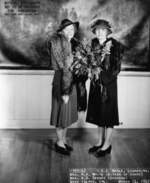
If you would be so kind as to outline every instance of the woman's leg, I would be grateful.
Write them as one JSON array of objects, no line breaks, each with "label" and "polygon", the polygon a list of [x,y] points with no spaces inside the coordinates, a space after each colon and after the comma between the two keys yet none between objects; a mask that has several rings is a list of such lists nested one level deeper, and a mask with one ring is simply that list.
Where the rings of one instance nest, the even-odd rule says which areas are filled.
[{"label": "woman's leg", "polygon": [[89,153],[94,153],[95,152],[102,147],[103,141],[104,141],[105,129],[104,127],[98,127],[98,140],[97,145],[96,143],[93,147],[89,148]]},{"label": "woman's leg", "polygon": [[57,140],[57,144],[60,146],[65,148],[64,141],[64,137],[63,139],[64,133],[64,129],[59,127],[57,129],[56,127]]},{"label": "woman's leg", "polygon": [[67,128],[64,128],[63,133],[63,140],[64,144],[67,144]]},{"label": "woman's leg", "polygon": [[101,149],[101,150],[105,150],[106,149],[111,145],[112,141],[113,127],[109,127],[105,129],[105,133],[106,131],[105,136],[105,140],[102,148]]},{"label": "woman's leg", "polygon": [[69,145],[68,146],[67,139],[67,132],[68,128],[64,128],[63,133],[63,142],[65,146],[68,151],[73,151],[73,147]]},{"label": "woman's leg", "polygon": [[85,111],[78,111],[78,126],[80,127],[84,127],[85,123]]},{"label": "woman's leg", "polygon": [[95,145],[98,146],[102,145],[103,142],[105,137],[105,127],[98,127],[98,143]]},{"label": "woman's leg", "polygon": [[70,151],[74,150],[69,146],[67,146],[65,142],[66,140],[66,136],[67,128],[56,128],[57,137],[58,139],[56,144],[55,145],[56,151],[62,154],[66,155],[70,155]]}]

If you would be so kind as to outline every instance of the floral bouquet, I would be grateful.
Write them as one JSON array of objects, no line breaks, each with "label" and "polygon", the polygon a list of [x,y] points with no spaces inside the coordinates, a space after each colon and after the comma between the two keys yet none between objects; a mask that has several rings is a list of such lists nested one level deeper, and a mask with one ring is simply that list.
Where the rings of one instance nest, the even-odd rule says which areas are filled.
[{"label": "floral bouquet", "polygon": [[95,81],[99,80],[100,75],[101,71],[105,70],[103,69],[107,69],[109,68],[109,64],[108,62],[106,66],[105,64],[105,68],[104,68],[103,63],[106,57],[106,56],[110,55],[111,45],[112,47],[112,41],[110,41],[112,40],[108,41],[102,49],[96,49],[92,51],[91,56],[91,62],[90,66],[91,70],[91,79]]},{"label": "floral bouquet", "polygon": [[70,69],[74,74],[77,77],[84,76],[88,76],[92,79],[91,80],[97,81],[95,80],[99,80],[100,73],[103,69],[103,68],[102,64],[106,56],[110,54],[110,51],[112,44],[111,40],[107,42],[103,49],[99,49],[92,51],[91,47],[86,39],[84,39],[84,41],[82,43],[77,40],[78,45],[75,50],[73,54],[74,54],[74,60],[72,64]]},{"label": "floral bouquet", "polygon": [[74,59],[70,69],[71,69],[71,70],[74,74],[75,76],[79,78],[80,77],[88,77],[89,70],[90,66],[91,57],[90,53],[91,55],[90,47],[87,43],[86,45],[85,42],[82,43],[77,40],[76,39],[78,45],[75,50],[73,54],[74,55]]}]

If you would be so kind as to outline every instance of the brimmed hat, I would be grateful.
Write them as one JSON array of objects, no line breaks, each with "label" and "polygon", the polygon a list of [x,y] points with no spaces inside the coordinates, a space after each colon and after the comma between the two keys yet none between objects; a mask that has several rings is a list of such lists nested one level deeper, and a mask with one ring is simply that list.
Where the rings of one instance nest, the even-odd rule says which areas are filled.
[{"label": "brimmed hat", "polygon": [[98,19],[91,25],[91,29],[94,34],[95,34],[96,29],[100,28],[107,29],[109,35],[110,34],[112,33],[111,26],[108,21],[107,21],[103,19]]},{"label": "brimmed hat", "polygon": [[72,22],[72,21],[68,19],[64,19],[64,21],[63,19],[57,31],[58,32],[62,31],[64,28],[70,25],[74,25],[78,30],[79,24],[79,22]]}]

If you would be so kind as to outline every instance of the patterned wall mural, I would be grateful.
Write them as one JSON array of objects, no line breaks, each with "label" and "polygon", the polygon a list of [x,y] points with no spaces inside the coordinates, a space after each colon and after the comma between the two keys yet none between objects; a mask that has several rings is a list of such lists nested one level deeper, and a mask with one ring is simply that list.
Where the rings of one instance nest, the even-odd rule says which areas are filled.
[{"label": "patterned wall mural", "polygon": [[74,21],[80,21],[80,32],[82,32],[82,36],[89,41],[94,36],[90,31],[90,25],[95,19],[100,18],[108,20],[111,24],[114,33],[111,36],[118,40],[124,46],[125,50],[122,60],[122,69],[131,70],[150,70],[149,51],[149,14],[149,7],[150,3],[149,0],[94,0],[90,1],[86,0],[1,0],[0,3],[0,67],[16,67],[19,63],[19,67],[24,68],[33,68],[33,67],[46,69],[50,69],[50,54],[47,43],[51,36],[57,29],[62,19],[68,18]]}]

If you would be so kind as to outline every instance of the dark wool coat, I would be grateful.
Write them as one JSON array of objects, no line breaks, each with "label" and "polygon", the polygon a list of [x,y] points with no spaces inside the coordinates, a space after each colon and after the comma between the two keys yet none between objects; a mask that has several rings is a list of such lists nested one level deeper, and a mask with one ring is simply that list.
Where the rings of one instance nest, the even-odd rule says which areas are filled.
[{"label": "dark wool coat", "polygon": [[[52,91],[52,107],[51,118],[51,122],[50,124],[55,126],[64,128],[67,127],[72,124],[72,123],[77,121],[77,99],[76,88],[74,84],[73,83],[73,77],[71,72],[69,69],[73,59],[71,48],[71,44],[66,38],[63,34],[55,34],[51,39],[51,61],[52,67],[55,71],[53,82]],[[62,97],[64,95],[69,95],[69,102],[66,104],[63,102]]]},{"label": "dark wool coat", "polygon": [[111,38],[106,41],[102,47],[99,43],[99,41],[97,38],[93,38],[91,46],[92,46],[92,50],[94,54],[95,62],[100,62],[101,54],[101,52],[97,52],[96,50],[102,50],[104,45],[109,41],[111,41],[112,45],[110,50],[110,54],[107,54],[104,60],[101,65],[102,70],[100,74],[100,78],[98,82],[91,81],[90,87],[89,98],[88,104],[87,117],[86,121],[103,127],[112,127],[115,125],[119,125],[118,109],[117,94],[117,75],[119,74],[121,67],[121,48],[119,43],[115,40]]}]

